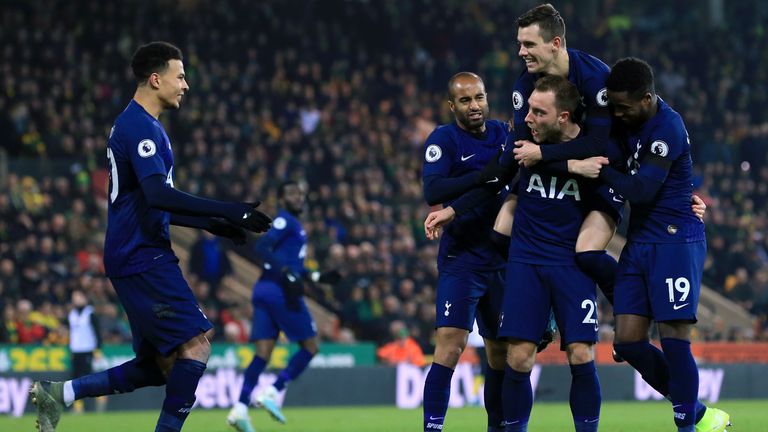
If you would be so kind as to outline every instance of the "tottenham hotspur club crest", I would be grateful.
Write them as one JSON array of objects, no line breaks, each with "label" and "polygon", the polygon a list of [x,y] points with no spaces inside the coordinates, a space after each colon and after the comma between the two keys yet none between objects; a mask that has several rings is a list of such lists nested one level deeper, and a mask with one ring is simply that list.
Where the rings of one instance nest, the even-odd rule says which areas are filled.
[{"label": "tottenham hotspur club crest", "polygon": [[445,303],[445,310],[444,314],[446,317],[450,315],[449,308],[450,308],[452,304],[447,301]]}]

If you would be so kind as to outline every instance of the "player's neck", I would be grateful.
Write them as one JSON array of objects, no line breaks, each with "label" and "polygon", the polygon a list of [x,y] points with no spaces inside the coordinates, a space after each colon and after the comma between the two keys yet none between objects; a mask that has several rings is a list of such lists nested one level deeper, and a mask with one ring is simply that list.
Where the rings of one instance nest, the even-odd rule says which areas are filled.
[{"label": "player's neck", "polygon": [[558,51],[556,56],[554,60],[548,69],[544,71],[545,75],[561,76],[562,77],[567,78],[569,74],[569,55],[566,49],[564,47]]},{"label": "player's neck", "polygon": [[149,93],[143,90],[140,86],[136,91],[133,98],[135,102],[139,104],[145,111],[155,118],[159,120],[159,115],[162,113],[163,109],[161,102],[156,98],[154,94]]},{"label": "player's neck", "polygon": [[580,130],[580,126],[575,123],[568,123],[563,129],[561,133],[561,142],[565,142],[570,141],[574,139],[579,136]]}]

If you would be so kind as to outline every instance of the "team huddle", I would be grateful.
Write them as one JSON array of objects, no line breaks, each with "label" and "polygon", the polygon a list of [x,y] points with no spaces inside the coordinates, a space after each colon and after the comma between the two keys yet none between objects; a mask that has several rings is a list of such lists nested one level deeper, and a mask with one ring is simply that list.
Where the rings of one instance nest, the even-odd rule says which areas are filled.
[{"label": "team huddle", "polygon": [[[512,127],[488,118],[489,110],[483,79],[471,72],[457,73],[448,83],[448,103],[456,122],[438,127],[425,141],[423,167],[424,193],[427,203],[444,207],[429,214],[424,223],[428,239],[439,238],[436,352],[425,382],[423,431],[443,431],[452,374],[475,318],[485,340],[488,361],[484,392],[489,431],[527,431],[533,400],[530,377],[537,351],[547,345],[551,319],[556,323],[572,374],[570,404],[576,432],[598,431],[601,395],[593,348],[598,336],[597,286],[612,305],[615,317],[614,360],[628,362],[649,384],[672,403],[674,422],[680,432],[724,431],[730,423],[728,414],[698,402],[698,370],[690,349],[690,332],[695,323],[706,246],[703,202],[693,194],[690,143],[682,118],[656,94],[652,68],[643,60],[627,57],[610,67],[591,55],[566,47],[564,22],[556,8],[544,3],[518,18],[519,55],[525,62],[525,69],[516,81],[512,97],[514,116]],[[604,251],[624,213],[625,200],[631,208],[627,240],[618,263]],[[656,321],[661,339],[661,351],[648,341],[651,322]]]},{"label": "team huddle", "polygon": [[[652,69],[645,61],[628,56],[610,67],[590,54],[566,47],[565,24],[556,8],[544,3],[518,18],[519,55],[526,63],[512,94],[514,118],[510,124],[492,119],[482,78],[472,72],[459,72],[448,81],[448,103],[456,122],[435,128],[424,144],[423,191],[428,204],[443,208],[429,214],[424,223],[428,238],[439,238],[435,355],[424,385],[423,431],[443,431],[450,394],[451,377],[476,319],[487,353],[484,394],[488,431],[526,432],[533,404],[531,373],[538,352],[550,342],[555,324],[572,373],[570,404],[576,432],[598,431],[602,395],[592,349],[598,336],[597,286],[612,305],[615,317],[614,359],[631,364],[649,384],[671,402],[678,432],[722,432],[729,423],[729,414],[698,402],[698,370],[690,350],[690,333],[695,321],[706,248],[703,202],[693,194],[690,143],[681,117],[656,94]],[[130,320],[135,358],[121,365],[65,382],[36,381],[29,392],[38,410],[37,425],[41,432],[55,431],[63,409],[79,399],[132,391],[147,386],[165,386],[167,392],[155,431],[180,431],[195,401],[195,392],[211,351],[208,335],[212,328],[183,277],[171,245],[169,225],[202,229],[244,245],[248,232],[264,233],[254,248],[264,273],[253,289],[253,340],[257,352],[246,371],[239,399],[226,419],[239,432],[253,432],[247,409],[252,405],[264,407],[279,422],[286,422],[276,399],[280,391],[305,370],[318,349],[317,330],[302,296],[308,284],[338,282],[339,272],[309,272],[304,266],[307,237],[299,219],[306,199],[299,183],[283,182],[278,192],[279,211],[274,220],[258,210],[259,202],[224,202],[199,197],[174,189],[172,144],[158,118],[163,111],[178,109],[188,88],[181,51],[170,43],[154,42],[138,48],[131,64],[138,86],[133,99],[115,121],[108,142],[110,181],[104,263],[107,274]],[[253,395],[281,331],[300,347],[272,385]],[[625,201],[631,206],[627,242],[617,263],[605,250],[624,214]],[[661,351],[648,341],[651,322],[658,323]]]}]

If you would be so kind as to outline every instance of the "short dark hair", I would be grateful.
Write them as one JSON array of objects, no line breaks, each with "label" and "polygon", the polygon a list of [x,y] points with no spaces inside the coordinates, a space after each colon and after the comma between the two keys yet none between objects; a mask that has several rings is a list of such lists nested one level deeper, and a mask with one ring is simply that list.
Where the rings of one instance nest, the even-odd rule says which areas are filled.
[{"label": "short dark hair", "polygon": [[575,85],[565,78],[560,76],[550,75],[546,75],[535,82],[534,90],[542,92],[552,92],[555,96],[555,105],[558,110],[568,112],[571,116],[572,120],[576,122],[575,113],[580,103],[581,97]]},{"label": "short dark hair", "polygon": [[293,185],[299,187],[299,183],[297,181],[291,180],[286,180],[279,185],[278,190],[278,198],[282,198],[285,196],[286,190],[288,187]]},{"label": "short dark hair", "polygon": [[550,41],[555,37],[560,37],[564,42],[566,30],[564,21],[559,12],[551,4],[547,3],[534,7],[519,17],[517,21],[518,28],[523,28],[528,27],[534,24],[539,24],[540,35],[544,41]]},{"label": "short dark hair", "polygon": [[481,84],[484,84],[481,77],[475,73],[466,71],[462,71],[457,73],[450,78],[448,82],[448,96],[449,100],[453,101],[453,97],[452,90],[455,83],[458,79],[466,77],[473,78],[477,79]]},{"label": "short dark hair", "polygon": [[653,71],[650,65],[646,62],[640,59],[632,57],[628,57],[619,60],[614,64],[606,81],[606,89],[613,92],[627,92],[630,97],[634,99],[639,99],[648,93],[655,95],[655,88]]},{"label": "short dark hair", "polygon": [[146,82],[150,75],[154,73],[161,73],[167,68],[169,60],[178,60],[183,61],[182,53],[180,49],[171,43],[159,41],[155,41],[141,46],[137,49],[132,58],[131,65],[134,76],[139,84]]}]

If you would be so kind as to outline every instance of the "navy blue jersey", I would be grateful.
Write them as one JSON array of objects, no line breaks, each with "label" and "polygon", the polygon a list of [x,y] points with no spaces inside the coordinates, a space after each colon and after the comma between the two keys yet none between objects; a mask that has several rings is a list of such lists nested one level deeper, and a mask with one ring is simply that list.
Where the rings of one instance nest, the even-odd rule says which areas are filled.
[{"label": "navy blue jersey", "polygon": [[[603,62],[597,58],[581,51],[573,49],[567,49],[569,57],[569,67],[568,80],[575,85],[584,103],[587,115],[586,122],[581,126],[589,132],[591,125],[605,127],[611,125],[611,118],[607,110],[608,102],[605,84],[611,69]],[[530,131],[524,121],[529,109],[528,100],[534,89],[534,83],[544,75],[529,73],[525,68],[516,81],[513,89],[514,129],[516,140],[525,139],[531,140]]]},{"label": "navy blue jersey", "polygon": [[521,167],[517,193],[517,205],[515,209],[509,257],[509,261],[543,265],[574,265],[575,247],[580,228],[585,217],[592,208],[592,200],[596,193],[599,182],[575,175],[552,175],[544,172]]},{"label": "navy blue jersey", "polygon": [[166,183],[173,187],[173,158],[170,141],[160,122],[144,110],[136,101],[132,100],[115,121],[108,140],[107,153],[110,169],[110,192],[108,206],[108,223],[105,240],[104,261],[107,277],[119,277],[139,273],[159,264],[178,260],[171,248],[169,229],[170,213],[149,206],[139,183],[148,176],[161,175],[167,178]]},{"label": "navy blue jersey", "polygon": [[[455,123],[440,126],[433,131],[425,142],[424,153],[423,175],[425,179],[431,176],[458,177],[483,168],[491,158],[495,157],[506,141],[508,130],[506,123],[489,119],[486,123],[486,133],[482,136],[475,136],[462,129]],[[504,200],[503,193],[457,218],[446,226],[441,238],[438,259],[438,269],[498,270],[504,268],[504,260],[494,249],[490,241],[490,237],[497,214]],[[454,200],[449,200],[443,204],[446,208]]]},{"label": "navy blue jersey", "polygon": [[[567,49],[569,57],[569,68],[568,79],[577,89],[582,98],[584,112],[577,110],[575,121],[581,125],[585,135],[598,136],[604,139],[606,144],[604,149],[591,152],[576,159],[604,153],[615,166],[619,166],[625,158],[620,146],[608,139],[612,122],[608,106],[606,82],[610,69],[606,64],[597,58],[581,51],[573,49]],[[531,74],[525,68],[515,83],[513,93],[514,123],[514,140],[533,140],[530,131],[524,120],[529,110],[528,100],[534,89],[535,82],[544,75],[540,74]],[[507,152],[511,154],[505,153],[504,158],[512,157],[511,152]],[[581,115],[585,115],[584,120],[580,119]]]},{"label": "navy blue jersey", "polygon": [[649,204],[635,204],[630,197],[631,211],[628,240],[649,243],[685,243],[705,240],[704,224],[691,212],[691,201],[693,192],[692,175],[692,163],[689,137],[681,116],[665,103],[662,99],[658,97],[658,112],[636,133],[628,135],[625,143],[628,154],[627,167],[630,174],[663,183],[655,198]]},{"label": "navy blue jersey", "polygon": [[307,236],[299,220],[293,214],[281,208],[272,223],[271,228],[259,239],[255,246],[256,252],[263,261],[264,272],[260,281],[272,281],[279,284],[282,279],[282,269],[286,267],[299,276],[305,274],[304,260],[306,253]]}]

